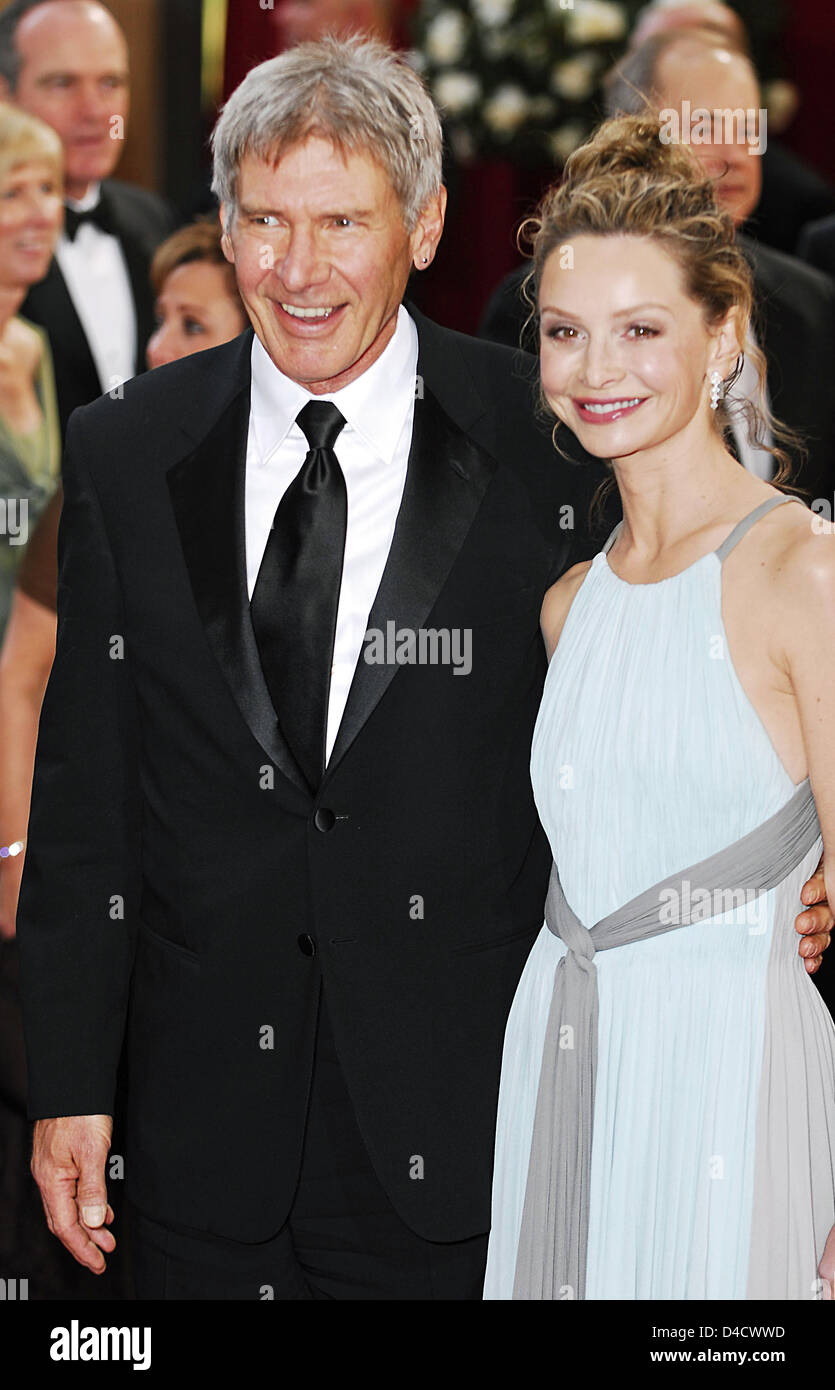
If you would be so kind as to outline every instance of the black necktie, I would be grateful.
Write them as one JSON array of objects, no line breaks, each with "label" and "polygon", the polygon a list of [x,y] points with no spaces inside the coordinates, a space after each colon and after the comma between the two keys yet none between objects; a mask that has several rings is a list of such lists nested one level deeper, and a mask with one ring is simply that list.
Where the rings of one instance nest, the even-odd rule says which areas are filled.
[{"label": "black necktie", "polygon": [[324,774],[328,699],[347,522],[347,494],[343,474],[333,445],[346,420],[333,402],[309,401],[296,418],[310,445],[304,463],[279,503],[251,598],[251,617],[265,679],[283,732],[312,789],[317,790]]},{"label": "black necktie", "polygon": [[80,212],[65,204],[65,212],[64,231],[66,236],[70,241],[74,241],[78,228],[86,222],[97,226],[103,231],[114,235],[114,227],[110,211],[102,197],[94,207]]}]

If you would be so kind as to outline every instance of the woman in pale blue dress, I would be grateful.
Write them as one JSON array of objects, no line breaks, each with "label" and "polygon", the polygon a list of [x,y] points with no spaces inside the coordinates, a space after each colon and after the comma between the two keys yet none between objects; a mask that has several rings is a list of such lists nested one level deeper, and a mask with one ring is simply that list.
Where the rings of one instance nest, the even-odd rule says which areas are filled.
[{"label": "woman in pale blue dress", "polygon": [[[517,988],[505,1036],[496,1141],[492,1222],[485,1299],[816,1299],[832,1297],[835,1252],[835,1025],[795,949],[794,905],[825,844],[827,897],[835,901],[835,543],[831,526],[778,487],[747,472],[726,448],[724,434],[751,313],[751,275],[709,183],[684,148],[662,144],[657,121],[632,116],[608,123],[569,161],[564,182],[546,201],[535,242],[534,271],[541,325],[541,381],[547,404],[592,454],[611,462],[625,517],[593,560],[570,570],[546,595],[541,622],[550,662],[532,748],[532,781],[555,861],[544,924]],[[787,456],[775,448],[776,482],[783,479]],[[768,415],[749,411],[755,438]]]}]

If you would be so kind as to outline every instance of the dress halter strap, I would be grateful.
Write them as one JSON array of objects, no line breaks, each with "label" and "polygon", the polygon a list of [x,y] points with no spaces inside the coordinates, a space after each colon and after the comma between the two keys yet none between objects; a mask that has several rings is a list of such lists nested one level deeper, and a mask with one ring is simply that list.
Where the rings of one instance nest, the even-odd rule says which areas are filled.
[{"label": "dress halter strap", "polygon": [[[721,563],[755,523],[765,514],[785,502],[802,502],[802,498],[789,494],[782,494],[767,499],[750,513],[739,521],[725,540],[714,552]],[[621,520],[613,529],[602,549],[603,555],[608,552],[621,530],[623,523]]]},{"label": "dress halter strap", "polygon": [[714,552],[721,563],[756,522],[764,515],[783,503],[792,501],[802,502],[801,498],[787,494],[781,494],[767,499],[739,522],[733,529],[725,540]]},{"label": "dress halter strap", "polygon": [[613,529],[603,547],[602,553],[606,554],[608,552],[622,527],[623,523],[621,520]]}]

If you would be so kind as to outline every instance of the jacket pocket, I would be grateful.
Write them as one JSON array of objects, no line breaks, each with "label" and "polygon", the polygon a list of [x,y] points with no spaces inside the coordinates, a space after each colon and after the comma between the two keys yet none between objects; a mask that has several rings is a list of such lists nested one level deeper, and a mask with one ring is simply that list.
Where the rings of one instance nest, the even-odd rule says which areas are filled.
[{"label": "jacket pocket", "polygon": [[193,964],[199,964],[200,958],[198,954],[187,947],[170,939],[148,924],[146,920],[139,919],[139,932],[146,940],[177,956],[181,959]]}]

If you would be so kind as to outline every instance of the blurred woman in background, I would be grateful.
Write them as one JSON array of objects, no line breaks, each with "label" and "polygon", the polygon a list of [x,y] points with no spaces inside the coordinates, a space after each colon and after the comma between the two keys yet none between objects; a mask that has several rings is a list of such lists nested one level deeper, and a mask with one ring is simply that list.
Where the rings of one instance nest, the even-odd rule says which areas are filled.
[{"label": "blurred woman in background", "polygon": [[221,248],[221,232],[217,218],[195,222],[177,231],[158,248],[151,265],[150,276],[156,299],[157,326],[147,346],[146,355],[149,368],[154,368],[223,343],[243,332],[249,323],[238,291],[234,268],[226,259]]},{"label": "blurred woman in background", "polygon": [[13,107],[0,105],[0,504],[0,638],[7,622],[15,575],[29,534],[58,482],[60,467],[60,439],[52,362],[46,332],[17,314],[30,287],[46,275],[63,220],[63,157],[60,139],[50,127]]}]

